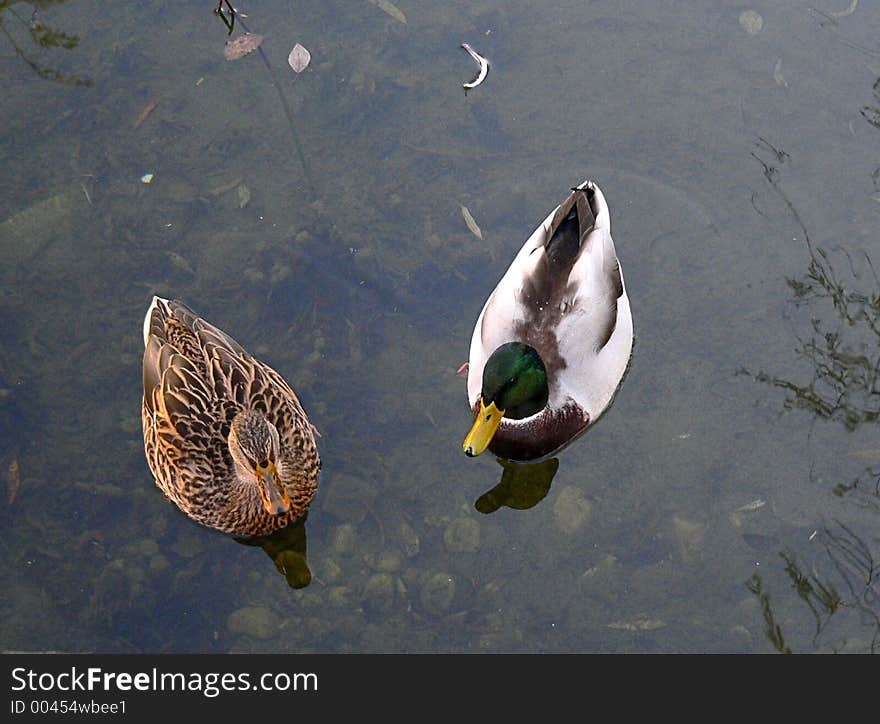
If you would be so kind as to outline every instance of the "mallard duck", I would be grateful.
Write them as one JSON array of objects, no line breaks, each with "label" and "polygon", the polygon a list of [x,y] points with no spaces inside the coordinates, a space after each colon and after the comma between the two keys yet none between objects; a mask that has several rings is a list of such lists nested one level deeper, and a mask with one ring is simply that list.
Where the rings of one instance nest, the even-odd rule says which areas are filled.
[{"label": "mallard duck", "polygon": [[237,535],[262,535],[284,527],[301,516],[307,509],[316,490],[320,461],[313,430],[303,406],[292,389],[275,370],[251,356],[233,338],[204,320],[183,303],[154,297],[144,320],[143,396],[142,415],[146,459],[159,489],[185,513],[201,524]]},{"label": "mallard duck", "polygon": [[633,325],[630,306],[611,234],[609,209],[600,188],[590,180],[575,188],[529,237],[485,303],[474,327],[467,370],[468,400],[476,419],[462,446],[468,456],[477,456],[487,448],[498,457],[519,461],[536,461],[554,455],[586,431],[608,407],[628,366],[633,343]]}]

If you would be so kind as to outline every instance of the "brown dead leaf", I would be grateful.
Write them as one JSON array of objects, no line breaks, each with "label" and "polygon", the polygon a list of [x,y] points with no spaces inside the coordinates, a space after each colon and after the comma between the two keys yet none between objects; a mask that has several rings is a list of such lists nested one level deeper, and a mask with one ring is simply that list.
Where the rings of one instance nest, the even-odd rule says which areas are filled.
[{"label": "brown dead leaf", "polygon": [[264,36],[248,32],[225,44],[224,50],[224,54],[227,60],[236,60],[256,50],[261,44]]},{"label": "brown dead leaf", "polygon": [[14,503],[21,484],[20,479],[20,472],[18,460],[14,458],[11,462],[8,467],[6,476],[7,480],[7,502],[10,506]]},{"label": "brown dead leaf", "polygon": [[147,103],[132,124],[132,129],[138,129],[157,105],[159,100],[157,96]]}]

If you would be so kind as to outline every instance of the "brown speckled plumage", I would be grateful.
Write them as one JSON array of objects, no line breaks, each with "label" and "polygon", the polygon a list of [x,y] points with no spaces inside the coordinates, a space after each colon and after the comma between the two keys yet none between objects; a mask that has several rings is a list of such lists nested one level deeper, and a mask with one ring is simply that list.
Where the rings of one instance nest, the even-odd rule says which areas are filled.
[{"label": "brown speckled plumage", "polygon": [[[248,354],[234,339],[199,317],[183,303],[155,297],[144,324],[145,349],[143,367],[144,392],[142,412],[146,459],[159,489],[187,515],[202,524],[236,535],[264,535],[287,525],[306,512],[316,490],[320,463],[312,427],[296,394],[276,371]],[[228,446],[230,426],[236,415],[248,409],[258,412],[279,431],[280,451],[277,462],[278,478],[291,503],[287,512],[276,515],[266,512],[254,480],[238,474]]]}]

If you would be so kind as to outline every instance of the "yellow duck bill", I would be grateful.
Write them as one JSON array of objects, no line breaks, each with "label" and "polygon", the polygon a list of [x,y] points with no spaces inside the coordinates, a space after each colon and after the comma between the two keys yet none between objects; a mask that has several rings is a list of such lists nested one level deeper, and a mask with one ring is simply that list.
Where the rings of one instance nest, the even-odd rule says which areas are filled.
[{"label": "yellow duck bill", "polygon": [[258,469],[256,478],[264,508],[269,515],[281,515],[289,510],[291,503],[290,499],[280,486],[275,465],[271,463],[266,469]]},{"label": "yellow duck bill", "polygon": [[486,406],[481,398],[480,408],[473,425],[466,437],[463,444],[463,451],[470,457],[475,457],[485,451],[492,439],[500,424],[505,411],[497,408],[494,402]]}]

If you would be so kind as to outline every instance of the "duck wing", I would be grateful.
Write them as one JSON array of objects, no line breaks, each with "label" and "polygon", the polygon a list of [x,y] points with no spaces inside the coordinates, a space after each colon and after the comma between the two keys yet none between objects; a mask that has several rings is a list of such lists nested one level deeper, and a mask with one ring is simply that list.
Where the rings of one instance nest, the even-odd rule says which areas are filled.
[{"label": "duck wing", "polygon": [[538,227],[525,243],[487,301],[476,324],[472,340],[468,382],[469,399],[472,406],[479,396],[485,362],[497,347],[509,341],[521,341],[534,347],[540,354],[550,377],[551,396],[555,388],[554,381],[571,363],[581,364],[582,356],[600,351],[613,335],[617,319],[617,301],[623,294],[623,282],[610,234],[610,217],[604,198],[596,185],[588,180],[575,189]]}]

